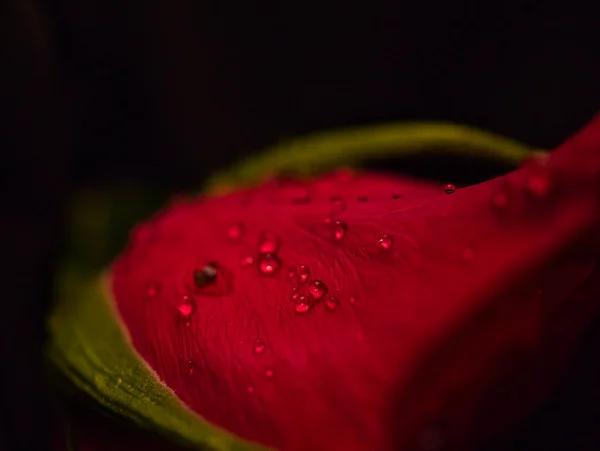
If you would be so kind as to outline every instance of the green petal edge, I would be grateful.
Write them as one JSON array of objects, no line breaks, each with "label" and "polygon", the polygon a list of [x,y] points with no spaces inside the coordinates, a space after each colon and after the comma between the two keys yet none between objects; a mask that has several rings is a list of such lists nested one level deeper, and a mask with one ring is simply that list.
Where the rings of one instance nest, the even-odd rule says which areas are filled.
[{"label": "green petal edge", "polygon": [[265,450],[265,448],[243,440],[207,422],[184,405],[135,351],[108,294],[109,276],[90,276],[71,266],[63,269],[58,280],[58,302],[48,321],[50,336],[48,347],[48,358],[70,382],[109,411],[127,419],[144,428],[158,433],[174,443],[195,449],[221,451],[229,450],[236,451]]},{"label": "green petal edge", "polygon": [[280,172],[302,175],[311,175],[343,165],[349,167],[355,166],[366,159],[387,157],[395,155],[410,155],[426,153],[440,153],[460,155],[470,155],[488,159],[517,164],[525,158],[539,152],[514,140],[467,126],[440,122],[399,122],[372,126],[368,126],[314,133],[306,136],[292,139],[273,146],[256,156],[251,157],[230,168],[211,177],[206,184],[206,192],[223,193],[237,187],[253,184],[272,174]]}]

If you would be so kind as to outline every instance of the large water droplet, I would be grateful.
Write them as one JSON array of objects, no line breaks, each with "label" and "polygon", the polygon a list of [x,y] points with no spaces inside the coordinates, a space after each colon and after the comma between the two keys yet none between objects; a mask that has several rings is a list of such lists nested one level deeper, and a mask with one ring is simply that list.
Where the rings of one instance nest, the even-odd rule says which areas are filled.
[{"label": "large water droplet", "polygon": [[218,274],[217,269],[217,265],[215,262],[211,262],[206,265],[200,270],[194,270],[194,283],[197,288],[203,288],[210,284],[215,283]]},{"label": "large water droplet", "polygon": [[275,274],[279,269],[281,264],[279,258],[274,254],[267,253],[260,256],[258,263],[258,269],[261,274],[269,276]]},{"label": "large water droplet", "polygon": [[315,301],[320,299],[327,294],[328,288],[325,283],[319,280],[315,280],[310,283],[308,287],[308,291],[311,295]]},{"label": "large water droplet", "polygon": [[188,374],[191,375],[194,373],[196,366],[196,365],[192,360],[188,360]]},{"label": "large water droplet", "polygon": [[339,306],[339,299],[335,296],[330,296],[326,298],[325,303],[326,308],[331,311],[335,309]]},{"label": "large water droplet", "polygon": [[259,339],[256,339],[254,344],[254,348],[253,349],[254,353],[258,355],[263,353],[265,351],[266,347],[263,341]]},{"label": "large water droplet", "polygon": [[456,190],[456,189],[455,185],[451,184],[447,184],[446,186],[445,184],[444,190],[446,194],[451,194],[455,192]]},{"label": "large water droplet", "polygon": [[338,241],[343,239],[346,235],[347,229],[347,224],[340,220],[336,220],[338,221],[335,221],[332,227],[332,236],[334,239]]},{"label": "large water droplet", "polygon": [[246,230],[245,226],[242,222],[238,222],[233,224],[229,227],[227,231],[227,235],[230,240],[235,241],[239,240],[244,235]]},{"label": "large water droplet", "polygon": [[384,234],[379,240],[379,244],[382,248],[386,250],[391,248],[393,245],[393,238],[392,236],[388,234]]},{"label": "large water droplet", "polygon": [[273,234],[269,232],[263,232],[259,239],[258,246],[258,251],[262,254],[272,254],[276,253],[279,247],[279,241],[278,237]]},{"label": "large water droplet", "polygon": [[296,313],[305,313],[309,311],[312,306],[312,301],[311,301],[306,297],[301,295],[296,302],[295,309]]}]

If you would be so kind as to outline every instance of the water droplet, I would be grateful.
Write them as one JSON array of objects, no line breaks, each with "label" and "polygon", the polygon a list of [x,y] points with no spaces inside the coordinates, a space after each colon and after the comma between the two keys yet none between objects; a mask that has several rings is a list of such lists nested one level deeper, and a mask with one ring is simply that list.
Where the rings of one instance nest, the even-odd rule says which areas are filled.
[{"label": "water droplet", "polygon": [[339,306],[339,300],[337,297],[333,296],[329,296],[325,301],[325,305],[327,309],[331,311],[335,309]]},{"label": "water droplet", "polygon": [[279,239],[273,234],[269,232],[264,232],[259,239],[258,245],[258,249],[261,254],[271,254],[276,253],[279,247]]},{"label": "water droplet", "polygon": [[345,201],[339,196],[332,196],[331,198],[330,196],[331,208],[331,214],[334,214],[339,213],[344,211],[346,207]]},{"label": "water droplet", "polygon": [[162,285],[158,282],[153,282],[148,284],[146,290],[146,294],[148,298],[153,298],[157,296],[160,291]]},{"label": "water droplet", "polygon": [[447,184],[446,186],[445,184],[444,190],[446,194],[451,194],[455,192],[456,190],[456,189],[455,185],[451,184]]},{"label": "water droplet", "polygon": [[296,287],[295,286],[292,290],[291,300],[295,302],[298,301],[301,295],[298,291]]},{"label": "water droplet", "polygon": [[357,298],[354,296],[350,296],[349,298],[349,302],[352,304],[354,304],[356,302]]},{"label": "water droplet", "polygon": [[332,229],[332,237],[336,240],[338,241],[343,239],[346,235],[347,229],[347,224],[340,220],[338,220],[334,222]]},{"label": "water droplet", "polygon": [[531,193],[539,197],[542,197],[549,193],[550,187],[550,181],[549,177],[544,174],[538,174],[530,177],[527,181],[526,187]]},{"label": "water droplet", "polygon": [[312,302],[304,296],[301,295],[297,300],[295,307],[295,311],[298,313],[305,313],[309,311],[312,306]]},{"label": "water droplet", "polygon": [[254,353],[258,355],[263,353],[265,351],[266,347],[263,341],[259,339],[256,339],[254,344],[254,348],[253,349]]},{"label": "water droplet", "polygon": [[379,240],[379,245],[384,249],[390,249],[393,245],[393,238],[392,236],[388,234],[384,234]]},{"label": "water droplet", "polygon": [[246,255],[241,258],[240,263],[242,267],[246,267],[250,266],[254,264],[254,257],[251,255]]},{"label": "water droplet", "polygon": [[469,248],[464,248],[461,255],[463,260],[468,261],[473,261],[475,258],[475,254],[473,250]]},{"label": "water droplet", "polygon": [[214,283],[217,278],[217,263],[211,262],[206,265],[200,270],[194,270],[194,283],[197,288],[203,288],[210,284]]},{"label": "water droplet", "polygon": [[298,281],[303,284],[307,282],[310,277],[310,270],[308,266],[304,265],[300,265],[298,268],[297,273]]},{"label": "water droplet", "polygon": [[186,294],[181,296],[181,301],[177,308],[183,320],[188,320],[192,316],[196,309],[196,304],[194,298]]},{"label": "water droplet", "polygon": [[274,371],[271,369],[267,369],[265,372],[265,377],[269,378],[269,379],[273,378],[274,374]]},{"label": "water droplet", "polygon": [[239,240],[245,233],[246,229],[243,223],[239,222],[233,224],[229,227],[227,231],[227,235],[230,240]]},{"label": "water droplet", "polygon": [[188,360],[188,374],[191,375],[194,373],[196,366],[196,365],[192,360]]},{"label": "water droplet", "polygon": [[369,199],[365,196],[359,196],[358,198],[357,196],[357,201],[360,202],[367,202],[368,200]]},{"label": "water droplet", "polygon": [[333,221],[331,217],[326,217],[324,220],[324,225],[327,226],[331,225],[332,221]]},{"label": "water droplet", "polygon": [[308,289],[309,292],[315,301],[320,299],[328,293],[328,288],[325,283],[319,280],[314,280],[309,284]]},{"label": "water droplet", "polygon": [[270,276],[276,273],[279,269],[281,264],[279,258],[274,254],[267,253],[262,255],[261,256],[258,261],[258,269],[261,274]]},{"label": "water droplet", "polygon": [[249,393],[253,393],[254,391],[254,387],[250,385],[247,388],[247,392]]}]

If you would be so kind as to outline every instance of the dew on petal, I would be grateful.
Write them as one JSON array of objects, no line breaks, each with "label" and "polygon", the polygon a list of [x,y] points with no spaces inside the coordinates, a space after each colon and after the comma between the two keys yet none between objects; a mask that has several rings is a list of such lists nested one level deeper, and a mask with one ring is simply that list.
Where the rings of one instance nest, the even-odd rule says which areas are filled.
[{"label": "dew on petal", "polygon": [[339,299],[335,296],[330,296],[326,298],[325,303],[326,308],[331,311],[336,309],[339,305]]},{"label": "dew on petal", "polygon": [[268,276],[274,275],[278,271],[280,267],[281,263],[278,257],[274,254],[267,253],[260,256],[258,262],[258,269],[261,274]]},{"label": "dew on petal", "polygon": [[385,234],[379,239],[379,243],[380,247],[386,250],[391,248],[393,245],[393,238],[390,234]]},{"label": "dew on petal", "polygon": [[331,198],[330,196],[331,208],[331,213],[334,214],[342,212],[346,209],[346,204],[344,200],[339,196],[332,196]]},{"label": "dew on petal", "polygon": [[332,224],[333,220],[331,217],[326,217],[323,222],[324,222],[325,227],[326,226],[330,226]]},{"label": "dew on petal", "polygon": [[188,374],[192,375],[194,373],[196,366],[196,365],[192,360],[188,360]]},{"label": "dew on petal", "polygon": [[456,190],[456,189],[455,185],[451,184],[447,184],[446,186],[445,184],[444,190],[446,194],[451,194],[455,192]]},{"label": "dew on petal", "polygon": [[320,299],[327,294],[328,288],[325,283],[319,280],[315,280],[310,283],[308,287],[308,291],[315,301]]},{"label": "dew on petal", "polygon": [[254,264],[254,257],[251,255],[244,255],[246,256],[242,256],[240,260],[240,263],[242,267],[246,267],[250,266]]},{"label": "dew on petal", "polygon": [[177,305],[177,309],[181,315],[182,319],[187,320],[192,316],[196,309],[196,304],[194,298],[186,294],[181,297],[181,302]]},{"label": "dew on petal", "polygon": [[298,281],[303,284],[307,282],[310,277],[310,269],[308,266],[304,265],[300,265],[297,270],[297,273]]},{"label": "dew on petal", "polygon": [[253,351],[254,353],[258,355],[263,353],[265,351],[266,347],[263,341],[259,339],[256,339],[254,344]]},{"label": "dew on petal", "polygon": [[264,254],[271,254],[276,253],[279,247],[279,241],[278,237],[273,234],[269,232],[263,232],[259,239],[258,245],[258,249],[259,253]]},{"label": "dew on petal", "polygon": [[356,296],[350,296],[349,299],[349,303],[354,304],[357,300]]},{"label": "dew on petal", "polygon": [[267,369],[265,372],[265,377],[269,379],[273,378],[274,374],[274,370],[272,369]]},{"label": "dew on petal", "polygon": [[288,277],[292,282],[295,281],[297,275],[296,270],[293,266],[288,272]]},{"label": "dew on petal", "polygon": [[245,226],[242,222],[238,222],[233,224],[227,229],[227,237],[231,240],[235,241],[240,239],[244,235],[246,230]]},{"label": "dew on petal", "polygon": [[338,221],[335,221],[332,227],[332,237],[337,241],[341,240],[346,236],[347,228],[347,224],[340,220],[336,220]]},{"label": "dew on petal", "polygon": [[292,290],[291,300],[295,302],[297,302],[299,299],[301,295],[299,291],[298,291],[296,287],[295,286]]},{"label": "dew on petal", "polygon": [[296,313],[305,313],[309,311],[312,306],[312,302],[309,299],[304,296],[300,296],[296,302],[295,309]]},{"label": "dew on petal", "polygon": [[214,262],[211,262],[206,265],[200,270],[194,270],[194,285],[198,288],[203,288],[210,284],[212,284],[216,281],[218,273],[217,268],[218,265]]}]

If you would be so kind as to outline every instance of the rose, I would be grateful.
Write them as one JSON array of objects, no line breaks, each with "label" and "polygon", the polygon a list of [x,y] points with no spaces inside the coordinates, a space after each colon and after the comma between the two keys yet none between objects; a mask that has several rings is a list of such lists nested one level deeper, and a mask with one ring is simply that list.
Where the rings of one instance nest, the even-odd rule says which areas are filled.
[{"label": "rose", "polygon": [[[99,284],[80,276],[73,268],[65,273],[62,300],[50,323],[54,338],[49,351],[53,362],[72,382],[107,408],[182,445],[203,445],[213,449],[251,449],[253,443],[289,450],[322,449],[470,449],[516,418],[547,394],[572,352],[579,335],[598,311],[598,225],[600,198],[600,118],[548,157],[535,157],[509,175],[463,189],[368,173],[336,172],[314,180],[278,179],[225,195],[178,202],[135,230],[131,242]],[[494,415],[481,416],[482,409],[492,410]]]}]

